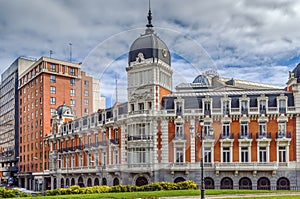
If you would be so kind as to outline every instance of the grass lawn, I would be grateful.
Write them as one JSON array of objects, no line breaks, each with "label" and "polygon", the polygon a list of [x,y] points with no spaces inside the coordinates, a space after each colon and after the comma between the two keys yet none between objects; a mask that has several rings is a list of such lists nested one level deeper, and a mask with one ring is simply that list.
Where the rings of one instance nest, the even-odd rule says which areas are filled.
[{"label": "grass lawn", "polygon": [[[139,192],[135,192],[113,193],[91,194],[66,195],[54,196],[46,196],[32,197],[32,199],[83,199],[81,198],[88,199],[96,199],[100,198],[107,199],[126,199],[143,198],[160,197],[183,196],[199,196],[201,191],[197,190],[173,190],[171,191],[159,191]],[[206,190],[205,194],[208,195],[212,195],[241,194],[245,194],[266,193],[276,193],[289,192],[291,191],[263,190]],[[257,197],[259,199],[284,198],[285,199],[289,198],[290,199],[300,199],[300,193],[299,191],[299,196],[290,196],[292,195],[287,196],[281,195],[268,197],[268,196]],[[247,197],[249,198],[247,199],[252,199],[256,197]],[[26,199],[25,197],[21,199]]]}]

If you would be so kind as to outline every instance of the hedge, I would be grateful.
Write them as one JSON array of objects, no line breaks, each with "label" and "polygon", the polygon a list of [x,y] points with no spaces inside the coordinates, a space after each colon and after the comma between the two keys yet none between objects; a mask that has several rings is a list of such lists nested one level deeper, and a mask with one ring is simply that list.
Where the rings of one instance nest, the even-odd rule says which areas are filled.
[{"label": "hedge", "polygon": [[60,188],[52,190],[47,190],[46,193],[47,196],[61,195],[78,194],[86,194],[103,193],[124,192],[132,192],[147,191],[151,191],[172,190],[182,190],[197,189],[197,185],[195,182],[188,180],[185,181],[177,183],[169,182],[156,182],[142,186],[120,185],[114,186],[108,187],[110,186],[101,186],[85,187],[81,188],[81,187],[77,185],[69,187],[70,188]]}]

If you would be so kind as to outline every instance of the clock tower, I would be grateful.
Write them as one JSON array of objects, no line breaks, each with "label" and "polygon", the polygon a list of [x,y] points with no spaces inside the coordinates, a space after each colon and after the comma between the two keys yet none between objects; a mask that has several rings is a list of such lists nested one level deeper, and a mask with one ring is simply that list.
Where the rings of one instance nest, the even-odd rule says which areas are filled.
[{"label": "clock tower", "polygon": [[167,46],[156,34],[153,29],[151,11],[149,7],[148,20],[146,27],[145,33],[136,39],[131,46],[128,59],[128,66],[126,69],[128,76],[128,113],[140,112],[144,110],[150,111],[153,110],[160,110],[161,106],[161,100],[163,96],[171,93],[172,85],[172,72],[170,64],[171,59],[169,50]]}]

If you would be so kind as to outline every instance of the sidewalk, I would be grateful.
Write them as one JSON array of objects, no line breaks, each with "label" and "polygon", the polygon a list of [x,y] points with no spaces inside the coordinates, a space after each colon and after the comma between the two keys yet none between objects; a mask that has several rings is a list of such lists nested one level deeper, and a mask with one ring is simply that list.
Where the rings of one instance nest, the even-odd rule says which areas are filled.
[{"label": "sidewalk", "polygon": [[[207,195],[206,194],[205,199],[214,199],[231,198],[235,198],[252,197],[256,197],[273,196],[299,196],[300,199],[300,192],[282,192],[280,193],[267,193],[249,194],[243,194],[225,195]],[[200,194],[199,196],[189,196],[171,197],[162,197],[159,199],[198,199],[200,198]]]}]

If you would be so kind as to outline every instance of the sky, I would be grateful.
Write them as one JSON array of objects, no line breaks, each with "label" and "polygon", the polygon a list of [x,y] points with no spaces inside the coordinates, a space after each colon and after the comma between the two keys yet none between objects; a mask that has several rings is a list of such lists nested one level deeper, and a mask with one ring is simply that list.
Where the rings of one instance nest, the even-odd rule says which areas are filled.
[{"label": "sky", "polygon": [[[219,0],[210,1],[202,0],[151,0],[152,22],[155,32],[167,45],[172,55],[173,87],[182,82],[192,82],[196,76],[208,70],[213,70],[223,77],[280,85],[284,86],[288,78],[288,74],[300,61],[300,1],[288,0],[233,0],[229,1]],[[21,56],[38,59],[42,56],[50,57],[50,50],[54,52],[51,57],[78,63],[82,61],[82,70],[101,81],[101,95],[107,97],[107,105],[113,104],[117,97],[119,101],[126,101],[126,72],[128,52],[134,40],[144,33],[147,22],[148,6],[148,0],[24,0],[0,0],[0,74],[17,58]],[[116,84],[118,89],[116,98]]]}]

